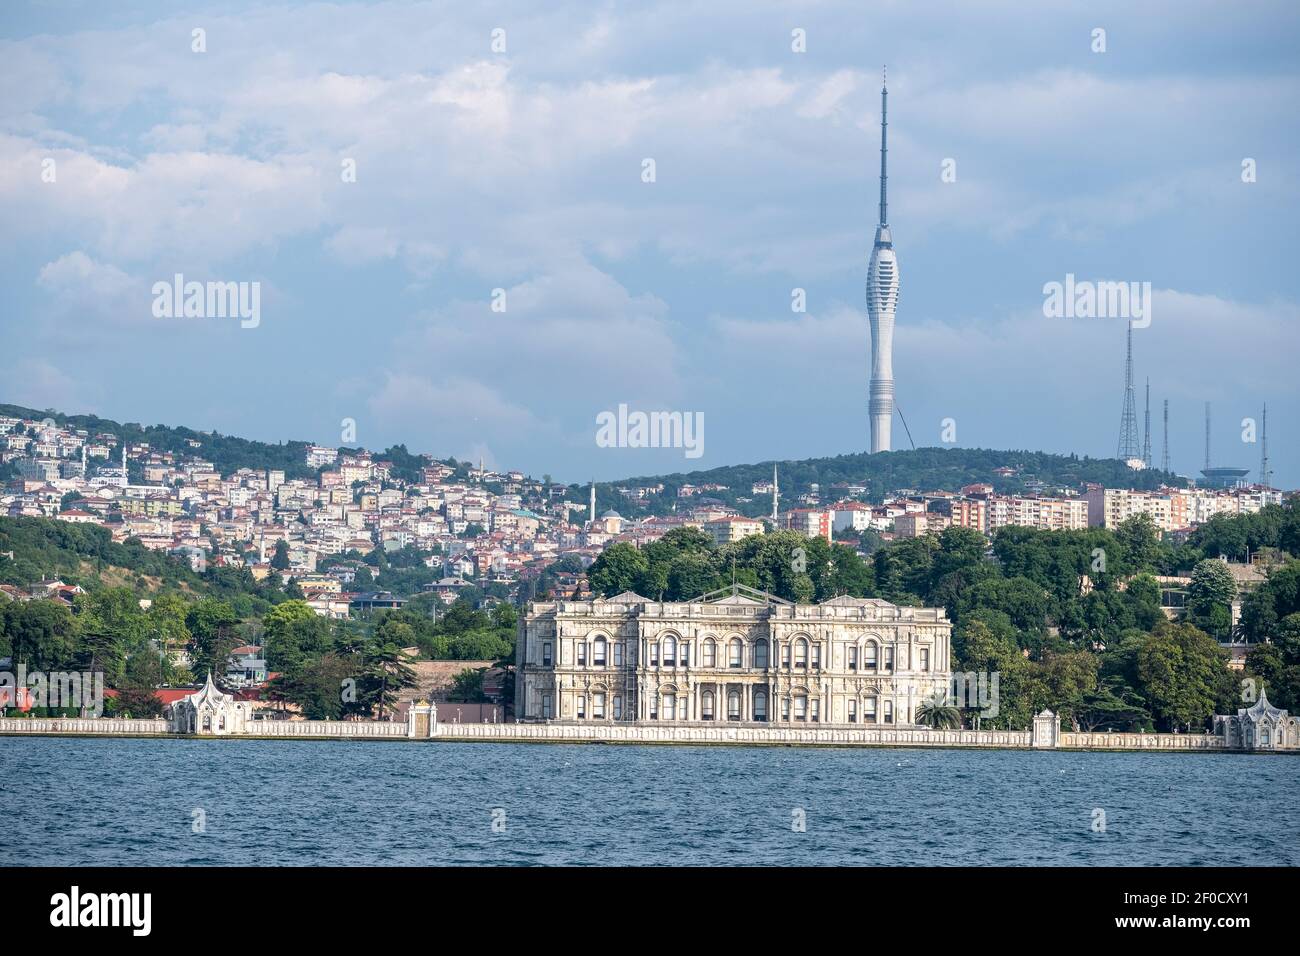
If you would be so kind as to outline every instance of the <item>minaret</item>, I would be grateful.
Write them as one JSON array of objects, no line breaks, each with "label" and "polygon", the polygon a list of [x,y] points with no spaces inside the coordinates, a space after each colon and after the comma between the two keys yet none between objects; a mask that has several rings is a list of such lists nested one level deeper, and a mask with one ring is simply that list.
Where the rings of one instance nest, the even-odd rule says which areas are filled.
[{"label": "minaret", "polygon": [[596,518],[596,484],[593,478],[591,483],[590,492],[589,519],[591,522],[595,522]]},{"label": "minaret", "polygon": [[869,391],[870,449],[872,453],[891,450],[891,426],[894,407],[894,384],[892,368],[892,340],[899,289],[899,277],[887,212],[887,85],[882,73],[881,151],[879,219],[869,265],[866,289],[866,296],[872,343],[872,361]]}]

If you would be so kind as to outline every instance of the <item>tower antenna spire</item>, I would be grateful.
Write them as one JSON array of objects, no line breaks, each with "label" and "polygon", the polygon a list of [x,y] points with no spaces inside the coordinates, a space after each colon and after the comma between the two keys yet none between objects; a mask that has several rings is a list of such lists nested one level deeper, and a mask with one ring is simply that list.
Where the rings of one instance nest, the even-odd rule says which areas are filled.
[{"label": "tower antenna spire", "polygon": [[887,67],[882,67],[881,116],[881,149],[880,182],[879,224],[883,226],[888,224],[887,205]]},{"label": "tower antenna spire", "polygon": [[1144,466],[1148,468],[1152,467],[1151,430],[1150,387],[1149,377],[1146,380],[1145,393],[1144,433],[1143,456]]}]

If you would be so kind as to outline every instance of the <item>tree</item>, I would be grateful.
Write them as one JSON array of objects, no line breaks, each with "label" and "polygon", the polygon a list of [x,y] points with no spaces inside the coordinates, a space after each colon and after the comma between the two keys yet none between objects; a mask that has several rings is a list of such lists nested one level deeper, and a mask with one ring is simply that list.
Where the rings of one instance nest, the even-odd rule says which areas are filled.
[{"label": "tree", "polygon": [[1237,594],[1236,584],[1226,564],[1218,559],[1207,559],[1198,563],[1193,570],[1188,593],[1188,607],[1192,620],[1220,640],[1227,640],[1231,619],[1231,605]]},{"label": "tree", "polygon": [[1205,723],[1221,707],[1226,710],[1234,701],[1234,679],[1226,667],[1226,654],[1212,638],[1189,623],[1164,622],[1144,641],[1137,654],[1137,669],[1143,692],[1157,720],[1170,729],[1189,729]]},{"label": "tree", "polygon": [[369,706],[378,708],[378,720],[384,720],[386,712],[392,709],[396,702],[398,693],[402,688],[414,686],[416,682],[415,673],[406,663],[404,651],[395,643],[385,643],[375,640],[366,646],[362,700]]},{"label": "tree", "polygon": [[276,543],[273,556],[270,562],[271,568],[280,571],[286,570],[290,567],[289,550],[288,544],[284,539],[280,539]]},{"label": "tree", "polygon": [[920,704],[916,712],[917,723],[934,729],[953,728],[961,727],[960,713],[946,692],[938,690]]},{"label": "tree", "polygon": [[[593,593],[608,597],[633,589],[639,576],[650,567],[646,555],[630,544],[618,542],[605,549],[588,570],[588,579]],[[646,595],[653,598],[659,595]]]},{"label": "tree", "polygon": [[453,687],[448,699],[456,702],[475,703],[482,702],[486,700],[483,694],[483,682],[486,668],[465,668],[453,675],[452,681]]}]

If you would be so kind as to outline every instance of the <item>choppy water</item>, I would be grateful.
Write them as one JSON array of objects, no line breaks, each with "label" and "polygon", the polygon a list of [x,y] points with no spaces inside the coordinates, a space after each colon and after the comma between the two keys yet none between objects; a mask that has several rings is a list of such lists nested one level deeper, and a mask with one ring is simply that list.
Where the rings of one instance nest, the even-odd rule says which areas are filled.
[{"label": "choppy water", "polygon": [[[0,840],[12,865],[223,864],[306,865],[356,864],[941,865],[1300,865],[1300,759],[1290,757],[931,750],[666,747],[276,741],[114,740],[0,738]],[[1098,808],[1105,813],[1105,832],[1094,831]],[[797,831],[798,810],[807,830]]]}]

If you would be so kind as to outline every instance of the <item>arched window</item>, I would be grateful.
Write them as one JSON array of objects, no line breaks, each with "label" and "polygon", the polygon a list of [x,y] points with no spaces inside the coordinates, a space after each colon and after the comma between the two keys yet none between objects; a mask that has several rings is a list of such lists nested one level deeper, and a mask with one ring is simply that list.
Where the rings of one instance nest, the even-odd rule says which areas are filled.
[{"label": "arched window", "polygon": [[703,720],[714,720],[714,694],[710,691],[706,691],[702,694],[701,701],[701,716]]},{"label": "arched window", "polygon": [[806,639],[802,638],[798,638],[795,642],[794,649],[794,665],[796,669],[806,669],[808,658],[808,643]]},{"label": "arched window", "polygon": [[738,638],[734,638],[730,641],[729,648],[729,659],[728,664],[729,668],[739,668],[743,667],[743,646],[742,641]]},{"label": "arched window", "polygon": [[205,714],[203,718],[203,731],[208,732],[212,730],[212,720],[210,714]]},{"label": "arched window", "polygon": [[733,689],[728,692],[727,702],[728,710],[728,720],[732,720],[736,721],[740,720],[740,707],[741,701],[740,694],[738,690]]},{"label": "arched window", "polygon": [[603,636],[598,638],[594,641],[593,648],[593,665],[600,667],[606,666],[607,658],[607,641]]},{"label": "arched window", "polygon": [[226,722],[224,714],[219,717],[218,730],[225,730],[226,726]]},{"label": "arched window", "polygon": [[663,666],[670,667],[676,665],[676,650],[677,646],[676,639],[670,635],[663,639],[661,651],[661,660]]},{"label": "arched window", "polygon": [[756,721],[767,721],[767,695],[765,691],[761,690],[757,690],[754,695],[754,701],[753,716]]},{"label": "arched window", "polygon": [[703,667],[710,668],[716,667],[716,642],[711,638],[706,638],[703,647]]},{"label": "arched window", "polygon": [[766,640],[761,638],[756,641],[754,648],[754,667],[765,670],[768,666],[768,644]]}]

